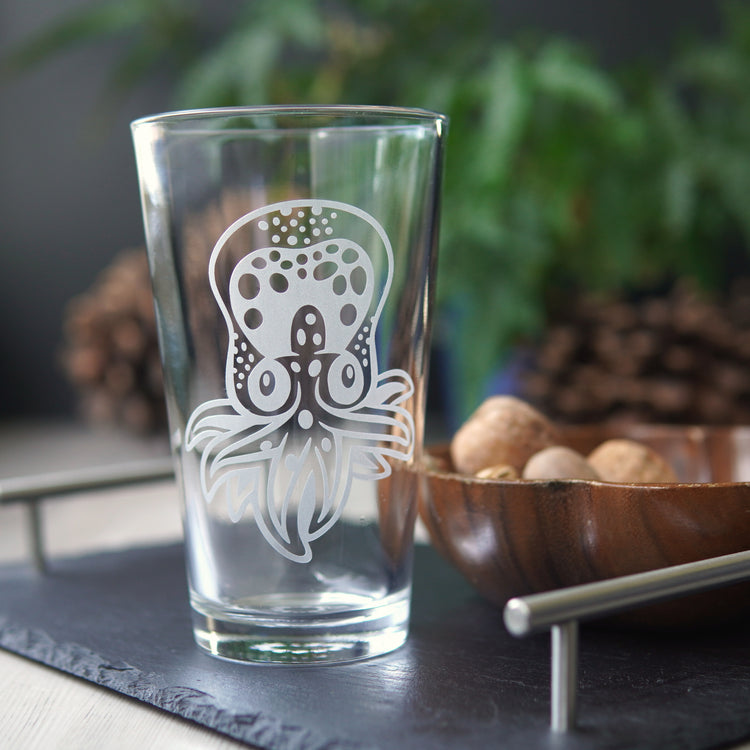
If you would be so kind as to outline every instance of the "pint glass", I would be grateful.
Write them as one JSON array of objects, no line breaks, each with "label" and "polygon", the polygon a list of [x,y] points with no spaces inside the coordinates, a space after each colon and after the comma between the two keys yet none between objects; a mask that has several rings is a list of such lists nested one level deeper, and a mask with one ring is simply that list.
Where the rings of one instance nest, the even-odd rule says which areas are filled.
[{"label": "pint glass", "polygon": [[171,442],[182,500],[186,558],[195,639],[200,646],[220,657],[257,662],[332,662],[364,658],[390,651],[404,642],[408,630],[414,521],[416,514],[414,466],[422,446],[441,160],[446,122],[443,116],[421,110],[360,107],[252,107],[168,113],[138,120],[132,126],[163,365]]}]

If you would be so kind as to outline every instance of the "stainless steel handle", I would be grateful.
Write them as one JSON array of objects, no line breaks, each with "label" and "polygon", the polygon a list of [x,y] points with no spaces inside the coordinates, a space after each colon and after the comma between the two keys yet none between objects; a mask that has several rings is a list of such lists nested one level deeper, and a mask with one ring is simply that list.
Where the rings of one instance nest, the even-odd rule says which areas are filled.
[{"label": "stainless steel handle", "polygon": [[11,478],[0,481],[0,506],[15,503],[25,503],[27,510],[27,523],[32,557],[35,568],[42,573],[46,568],[46,562],[41,525],[42,521],[39,505],[42,500],[95,489],[101,489],[175,478],[172,458],[167,457],[109,466],[103,466],[38,475]]},{"label": "stainless steel handle", "polygon": [[174,474],[173,460],[169,457],[156,458],[107,466],[102,466],[30,476],[25,476],[0,480],[0,505],[27,501],[44,497],[53,497],[95,489],[100,489],[172,478]]},{"label": "stainless steel handle", "polygon": [[709,559],[513,599],[507,602],[504,611],[504,621],[507,628],[513,635],[520,636],[551,630],[552,640],[552,689],[551,726],[554,731],[563,732],[574,727],[576,719],[576,691],[578,651],[578,625],[580,621],[597,618],[750,579],[750,550]]}]

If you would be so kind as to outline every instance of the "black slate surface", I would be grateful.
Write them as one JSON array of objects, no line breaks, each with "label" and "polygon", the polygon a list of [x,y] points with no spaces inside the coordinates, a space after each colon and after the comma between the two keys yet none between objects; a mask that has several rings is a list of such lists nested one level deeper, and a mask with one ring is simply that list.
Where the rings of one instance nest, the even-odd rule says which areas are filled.
[{"label": "black slate surface", "polygon": [[549,641],[545,635],[519,641],[506,634],[500,612],[484,603],[430,548],[420,547],[417,554],[412,635],[406,646],[393,654],[359,663],[329,666],[254,666],[221,661],[200,652],[191,639],[181,546],[174,545],[54,561],[47,576],[39,576],[26,566],[0,567],[0,646],[4,648],[192,720],[240,740],[270,750],[418,749],[552,748],[562,750],[585,748],[706,748],[723,746],[750,736],[750,635],[745,627],[716,633],[659,635],[584,628],[581,637],[579,729],[565,736],[549,732]]}]

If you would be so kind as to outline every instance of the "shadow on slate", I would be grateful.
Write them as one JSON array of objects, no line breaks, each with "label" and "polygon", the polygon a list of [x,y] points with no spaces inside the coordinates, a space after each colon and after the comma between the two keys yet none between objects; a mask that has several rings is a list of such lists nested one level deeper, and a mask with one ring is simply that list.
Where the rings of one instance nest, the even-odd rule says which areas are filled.
[{"label": "shadow on slate", "polygon": [[737,630],[703,634],[661,635],[584,628],[581,638],[579,729],[564,736],[549,732],[549,641],[545,635],[518,641],[506,633],[500,611],[484,603],[430,547],[417,548],[412,633],[407,645],[393,654],[363,662],[328,666],[255,666],[222,661],[201,653],[192,641],[181,545],[172,545],[53,561],[50,573],[41,577],[24,565],[0,567],[0,647],[132,697],[266,750],[440,749],[531,748],[650,748],[684,750],[715,747],[750,736],[750,633]]}]

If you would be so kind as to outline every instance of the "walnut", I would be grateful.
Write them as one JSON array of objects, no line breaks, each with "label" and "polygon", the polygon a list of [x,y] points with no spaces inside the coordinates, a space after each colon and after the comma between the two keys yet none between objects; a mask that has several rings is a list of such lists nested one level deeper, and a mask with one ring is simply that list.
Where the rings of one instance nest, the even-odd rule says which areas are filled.
[{"label": "walnut", "polygon": [[513,466],[506,464],[500,464],[481,469],[474,475],[480,479],[488,479],[509,481],[519,479],[519,475],[517,471]]},{"label": "walnut", "polygon": [[525,402],[511,396],[494,396],[485,401],[456,433],[451,444],[451,458],[457,471],[468,474],[475,474],[482,469],[502,464],[513,466],[519,474],[529,457],[541,449],[559,442],[556,428],[546,417]]},{"label": "walnut", "polygon": [[599,475],[582,454],[568,447],[556,445],[546,448],[533,455],[526,464],[522,475],[524,479],[546,480],[565,479],[600,480]]},{"label": "walnut", "polygon": [[635,483],[650,483],[677,482],[678,480],[671,466],[657,453],[649,447],[636,441],[624,439],[611,439],[598,446],[588,457],[589,464],[599,473],[602,480],[610,482]]}]

